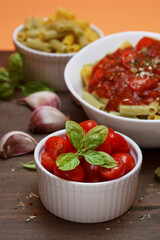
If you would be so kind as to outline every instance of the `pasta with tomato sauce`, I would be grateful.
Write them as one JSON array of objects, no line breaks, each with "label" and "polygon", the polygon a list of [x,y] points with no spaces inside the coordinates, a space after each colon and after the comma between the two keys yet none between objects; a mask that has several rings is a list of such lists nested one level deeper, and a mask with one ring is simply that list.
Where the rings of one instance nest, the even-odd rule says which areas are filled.
[{"label": "pasta with tomato sauce", "polygon": [[86,101],[95,106],[112,114],[119,116],[141,119],[147,119],[154,120],[160,119],[160,40],[153,39],[148,37],[143,37],[134,47],[127,41],[114,52],[108,54],[97,63],[84,65],[81,70],[81,74],[84,86],[84,91],[82,94],[82,98]]}]

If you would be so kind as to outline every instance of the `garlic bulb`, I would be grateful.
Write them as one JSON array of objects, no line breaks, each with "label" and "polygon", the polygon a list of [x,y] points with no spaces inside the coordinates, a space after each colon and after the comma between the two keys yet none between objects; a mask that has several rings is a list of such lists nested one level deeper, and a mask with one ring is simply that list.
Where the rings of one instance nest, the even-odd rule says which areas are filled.
[{"label": "garlic bulb", "polygon": [[61,105],[61,101],[57,94],[54,93],[49,91],[41,91],[33,93],[26,97],[21,99],[17,100],[17,102],[24,102],[29,105],[32,109],[35,109],[41,106],[45,106],[46,105],[54,107],[60,109]]},{"label": "garlic bulb", "polygon": [[12,131],[7,133],[1,138],[0,145],[0,154],[2,157],[7,159],[9,157],[18,155],[22,155],[30,152],[34,150],[37,144],[37,141],[32,137],[26,133],[25,133],[21,131]]},{"label": "garlic bulb", "polygon": [[54,131],[59,130],[65,127],[65,123],[67,119],[68,121],[68,117],[64,115],[61,111],[53,107],[49,106],[43,106],[34,110],[31,116],[30,121],[30,128],[32,132],[43,133],[49,133]]}]

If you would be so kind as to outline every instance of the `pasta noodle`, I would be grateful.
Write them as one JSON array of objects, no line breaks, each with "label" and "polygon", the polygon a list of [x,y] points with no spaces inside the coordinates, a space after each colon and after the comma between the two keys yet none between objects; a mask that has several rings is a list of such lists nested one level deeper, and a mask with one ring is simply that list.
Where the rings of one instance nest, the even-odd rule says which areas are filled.
[{"label": "pasta noodle", "polygon": [[[85,46],[91,42],[94,41],[100,37],[97,32],[96,32],[90,27],[90,23],[88,21],[78,20],[76,19],[75,14],[61,7],[56,10],[56,13],[52,15],[45,19],[40,19],[36,17],[26,19],[23,29],[19,32],[17,36],[17,40],[26,46],[36,50],[57,53],[73,53],[78,51]],[[31,41],[30,38],[35,38],[35,41]],[[35,46],[37,42],[38,46]],[[62,45],[68,46],[66,47]],[[45,46],[51,46],[50,47]]]},{"label": "pasta noodle", "polygon": [[51,52],[51,45],[48,43],[43,42],[38,39],[30,39],[32,38],[29,39],[25,42],[23,42],[24,45],[30,48],[31,48],[41,51],[47,52]]},{"label": "pasta noodle", "polygon": [[104,105],[106,104],[104,104],[99,101],[93,96],[87,92],[85,91],[83,91],[82,96],[82,98],[93,106],[94,106],[99,109],[104,110],[106,106]]}]

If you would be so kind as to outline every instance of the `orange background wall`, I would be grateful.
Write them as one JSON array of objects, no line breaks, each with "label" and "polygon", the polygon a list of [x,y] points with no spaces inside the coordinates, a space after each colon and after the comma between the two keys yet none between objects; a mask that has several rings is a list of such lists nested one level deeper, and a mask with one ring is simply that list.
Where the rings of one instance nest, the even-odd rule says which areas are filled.
[{"label": "orange background wall", "polygon": [[54,13],[59,5],[75,13],[78,19],[82,19],[87,20],[91,22],[100,27],[103,31],[105,35],[113,33],[122,31],[135,30],[143,30],[147,31],[160,32],[160,0],[29,0],[25,1],[21,0],[1,0],[0,21],[0,50],[13,50],[14,46],[12,42],[12,33],[15,28],[22,23],[23,23],[26,18],[35,16],[40,17],[46,17]]}]

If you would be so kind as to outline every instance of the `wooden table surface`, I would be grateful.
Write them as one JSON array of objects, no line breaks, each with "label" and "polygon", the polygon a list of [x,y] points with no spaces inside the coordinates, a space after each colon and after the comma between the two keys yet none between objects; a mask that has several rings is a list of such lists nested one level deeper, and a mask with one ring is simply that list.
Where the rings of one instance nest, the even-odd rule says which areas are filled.
[{"label": "wooden table surface", "polygon": [[[141,239],[156,240],[160,240],[160,181],[154,175],[154,171],[160,164],[160,149],[142,149],[143,157],[143,163],[140,175],[137,194],[133,205],[128,212],[116,219],[106,222],[94,224],[83,224],[70,222],[59,218],[48,212],[41,203],[40,199],[35,197],[31,198],[30,193],[38,194],[36,172],[27,170],[22,167],[18,162],[25,162],[33,160],[33,153],[21,156],[10,158],[6,160],[0,158],[0,239],[32,240],[57,239],[66,240],[70,239],[101,240],[105,239],[114,240],[125,240],[132,239],[136,240]],[[15,96],[8,101],[0,101],[0,138],[6,133],[13,130],[18,130],[26,132],[32,135],[38,141],[43,138],[46,134],[32,134],[29,129],[29,121],[32,110],[24,105],[18,105],[14,100],[22,96],[20,92],[16,92]],[[81,107],[77,106],[72,100],[70,93],[59,93],[62,103],[62,111],[66,114],[70,116],[71,120],[79,122],[88,119]],[[7,60],[10,52],[0,52],[0,66],[7,66]],[[29,222],[25,220],[34,214],[38,214],[36,218]]]}]

